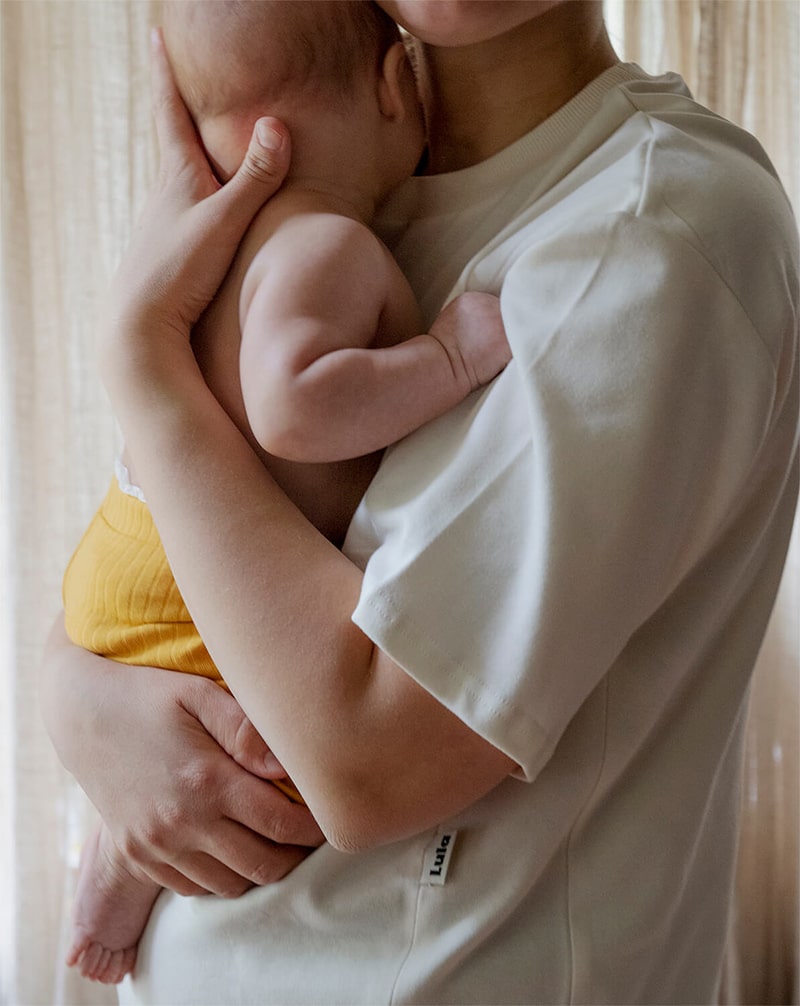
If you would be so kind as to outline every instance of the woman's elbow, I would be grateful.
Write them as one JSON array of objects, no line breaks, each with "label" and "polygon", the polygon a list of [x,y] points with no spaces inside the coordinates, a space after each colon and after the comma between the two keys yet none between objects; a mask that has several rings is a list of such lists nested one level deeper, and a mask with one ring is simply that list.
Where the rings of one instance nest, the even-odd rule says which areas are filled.
[{"label": "woman's elbow", "polygon": [[347,791],[347,796],[337,800],[327,799],[318,802],[320,806],[312,807],[312,812],[329,844],[338,851],[350,854],[361,853],[408,837],[432,825],[434,821],[418,821],[415,814],[404,812],[402,808],[393,804],[391,795],[383,794],[372,797],[368,795],[368,789],[354,786]]},{"label": "woman's elbow", "polygon": [[320,825],[328,843],[337,851],[349,854],[354,854],[367,852],[382,845],[389,844],[394,838],[384,836],[380,828],[374,826],[373,822],[365,821],[351,817],[343,819],[337,817]]}]

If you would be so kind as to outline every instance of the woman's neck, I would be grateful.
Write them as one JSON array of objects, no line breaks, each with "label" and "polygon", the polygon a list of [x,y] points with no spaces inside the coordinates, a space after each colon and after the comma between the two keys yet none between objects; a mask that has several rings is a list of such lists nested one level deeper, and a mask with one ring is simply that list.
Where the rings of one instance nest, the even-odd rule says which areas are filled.
[{"label": "woman's neck", "polygon": [[516,141],[559,109],[590,82],[618,61],[606,34],[600,4],[573,0],[555,7],[506,34],[475,45],[460,47],[434,47],[418,43],[417,62],[420,89],[425,107],[429,141],[428,174],[453,171],[479,163]]}]

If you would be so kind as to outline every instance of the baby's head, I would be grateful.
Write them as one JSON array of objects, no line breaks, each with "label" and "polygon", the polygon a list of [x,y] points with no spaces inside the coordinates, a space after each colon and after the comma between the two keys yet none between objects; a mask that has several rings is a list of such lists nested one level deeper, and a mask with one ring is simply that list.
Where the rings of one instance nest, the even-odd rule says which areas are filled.
[{"label": "baby's head", "polygon": [[265,114],[276,115],[292,127],[292,115],[301,109],[305,115],[323,109],[345,111],[363,81],[379,74],[385,55],[401,39],[396,24],[375,4],[366,0],[175,0],[164,4],[164,35],[176,81],[215,167],[223,179],[231,175],[244,156],[255,119]]}]

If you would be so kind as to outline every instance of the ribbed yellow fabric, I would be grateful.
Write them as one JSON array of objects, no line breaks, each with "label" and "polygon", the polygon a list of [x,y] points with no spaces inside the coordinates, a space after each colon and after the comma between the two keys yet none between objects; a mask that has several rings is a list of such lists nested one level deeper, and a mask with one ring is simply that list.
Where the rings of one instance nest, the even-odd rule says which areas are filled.
[{"label": "ribbed yellow fabric", "polygon": [[[88,650],[126,664],[157,667],[205,676],[226,687],[191,618],[175,582],[159,535],[146,504],[122,491],[115,477],[105,497],[74,553],[65,572],[62,589],[66,631],[73,642]],[[273,780],[276,786],[298,803],[303,799],[292,786],[280,780]]]},{"label": "ribbed yellow fabric", "polygon": [[63,595],[67,632],[73,641],[84,648],[123,663],[177,670],[222,680],[192,621],[174,579],[149,509],[143,502],[123,492],[115,478],[68,565],[63,582]]}]

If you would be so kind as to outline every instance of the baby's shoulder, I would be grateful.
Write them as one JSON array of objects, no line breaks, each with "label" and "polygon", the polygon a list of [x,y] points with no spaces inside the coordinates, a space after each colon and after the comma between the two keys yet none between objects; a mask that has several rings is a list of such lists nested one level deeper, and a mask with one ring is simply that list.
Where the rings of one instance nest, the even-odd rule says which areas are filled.
[{"label": "baby's shoulder", "polygon": [[388,253],[380,239],[360,220],[340,212],[322,200],[305,198],[300,195],[281,197],[273,198],[255,220],[248,235],[250,265],[258,272],[300,268],[305,272],[329,269],[339,273],[355,275],[361,272],[383,273]]},{"label": "baby's shoulder", "polygon": [[347,303],[349,312],[404,319],[409,313],[406,303],[413,298],[404,276],[383,242],[364,222],[346,213],[338,212],[334,203],[302,193],[285,193],[273,198],[255,220],[247,237],[246,264],[239,305],[246,307],[258,289],[267,297],[306,302],[311,297],[332,303]]}]

